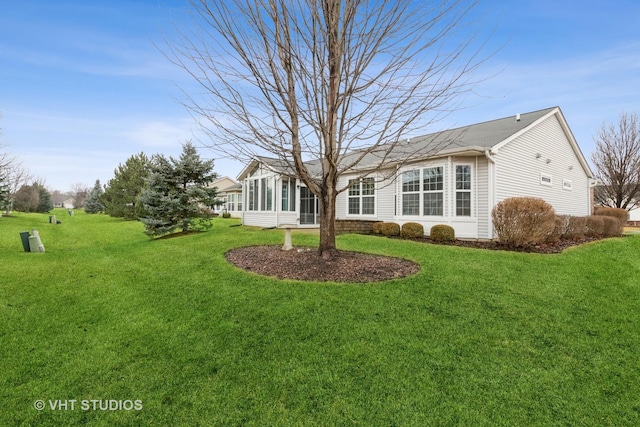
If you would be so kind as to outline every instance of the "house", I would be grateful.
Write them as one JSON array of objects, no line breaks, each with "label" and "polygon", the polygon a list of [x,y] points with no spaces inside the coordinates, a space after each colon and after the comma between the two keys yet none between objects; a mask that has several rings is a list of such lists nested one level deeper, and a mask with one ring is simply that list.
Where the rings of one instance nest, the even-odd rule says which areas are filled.
[{"label": "house", "polygon": [[219,213],[228,212],[233,217],[240,218],[242,211],[242,185],[228,177],[221,177],[212,182],[210,186],[218,188],[217,198],[221,203],[220,205],[214,207],[214,212]]},{"label": "house", "polygon": [[61,208],[74,209],[75,199],[68,194],[63,194],[55,190],[52,195],[52,203],[54,208]]},{"label": "house", "polygon": [[[379,169],[376,156],[365,156],[357,171],[340,176],[339,186],[350,186],[336,198],[337,222],[385,221],[398,223],[417,222],[423,224],[426,235],[434,224],[447,224],[453,227],[458,238],[477,239],[491,239],[495,237],[491,216],[492,209],[499,201],[516,196],[529,196],[542,198],[552,205],[557,213],[579,216],[589,215],[592,208],[591,188],[594,183],[593,174],[560,109],[552,108],[521,114],[414,138],[398,146],[398,150],[427,153]],[[238,176],[242,186],[245,209],[242,216],[243,224],[264,227],[274,227],[284,224],[296,224],[300,227],[318,227],[318,200],[296,176],[287,161],[257,156]],[[309,162],[311,172],[319,170],[317,163]]]}]

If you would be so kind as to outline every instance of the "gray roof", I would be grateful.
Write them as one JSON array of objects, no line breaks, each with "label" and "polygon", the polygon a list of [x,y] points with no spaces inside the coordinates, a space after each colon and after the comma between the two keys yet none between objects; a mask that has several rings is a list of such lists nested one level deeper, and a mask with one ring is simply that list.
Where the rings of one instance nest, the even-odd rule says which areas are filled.
[{"label": "gray roof", "polygon": [[[378,167],[386,153],[385,163],[417,161],[432,157],[459,154],[478,154],[492,148],[531,125],[559,107],[549,108],[456,128],[412,138],[395,146],[389,145],[382,145],[374,150],[367,152],[366,148],[354,150],[343,157],[341,165],[344,169],[357,161],[357,169],[369,169]],[[284,160],[257,156],[256,160],[264,164],[271,169],[284,175],[295,176],[295,172],[288,162]],[[313,175],[320,175],[320,160],[313,160],[305,163]]]}]

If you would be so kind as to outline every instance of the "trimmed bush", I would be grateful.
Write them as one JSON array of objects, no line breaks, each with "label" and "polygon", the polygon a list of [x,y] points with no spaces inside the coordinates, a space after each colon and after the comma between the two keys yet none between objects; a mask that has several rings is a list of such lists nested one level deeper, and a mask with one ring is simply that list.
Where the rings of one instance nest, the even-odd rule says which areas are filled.
[{"label": "trimmed bush", "polygon": [[455,232],[454,228],[448,225],[444,224],[438,224],[431,227],[430,232],[430,237],[433,241],[440,242],[450,242],[455,240]]},{"label": "trimmed bush", "polygon": [[565,220],[562,216],[556,215],[554,219],[554,228],[552,233],[547,236],[546,243],[557,243],[560,239],[565,229]]},{"label": "trimmed bush", "polygon": [[381,234],[385,235],[386,236],[399,236],[400,234],[400,227],[397,223],[386,222],[382,224],[381,229]]},{"label": "trimmed bush", "polygon": [[232,215],[228,212],[223,212],[222,217],[225,218],[230,218],[231,216]]},{"label": "trimmed bush", "polygon": [[553,208],[550,204],[539,198],[527,197],[515,197],[506,199],[496,205],[492,211],[492,216],[493,222],[499,241],[503,244],[514,247],[518,247],[541,243],[545,241],[549,235],[553,233],[555,226],[555,212]]},{"label": "trimmed bush", "polygon": [[401,230],[401,237],[406,238],[420,238],[424,237],[424,228],[421,224],[414,222],[407,222],[402,225]]},{"label": "trimmed bush", "polygon": [[620,221],[616,218],[612,216],[605,216],[601,216],[603,223],[603,237],[607,238],[616,236],[620,235]]},{"label": "trimmed bush", "polygon": [[601,216],[590,215],[586,217],[585,236],[598,238],[602,237],[604,228],[604,222]]},{"label": "trimmed bush", "polygon": [[627,223],[629,217],[629,213],[627,210],[620,208],[602,207],[598,207],[595,211],[595,215],[601,216],[605,216],[614,217],[619,220],[619,225],[618,234],[622,234]]},{"label": "trimmed bush", "polygon": [[564,233],[561,237],[567,239],[577,240],[585,238],[586,221],[586,217],[565,216],[567,217],[566,227]]},{"label": "trimmed bush", "polygon": [[375,222],[372,226],[372,230],[374,234],[382,234],[382,225],[385,224],[381,221],[379,222]]}]

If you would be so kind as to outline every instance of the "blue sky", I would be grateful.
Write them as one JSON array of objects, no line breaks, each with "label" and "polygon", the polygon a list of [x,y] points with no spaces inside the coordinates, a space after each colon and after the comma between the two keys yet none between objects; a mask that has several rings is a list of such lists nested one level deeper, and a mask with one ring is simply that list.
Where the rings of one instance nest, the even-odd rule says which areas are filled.
[{"label": "blue sky", "polygon": [[[164,38],[172,36],[174,22],[185,22],[186,1],[156,0],[57,0],[13,0],[0,5],[0,144],[23,161],[33,175],[43,178],[51,189],[68,191],[75,182],[90,186],[98,179],[105,183],[112,177],[114,168],[135,153],[178,155],[183,142],[192,138],[196,125],[179,101],[183,98],[179,87],[188,88],[191,83],[183,72],[168,62],[154,44],[162,46]],[[640,3],[636,0],[578,0],[479,1],[477,26],[482,34],[493,31],[488,48],[497,51],[481,69],[481,76],[492,76],[475,87],[475,95],[466,99],[461,110],[453,113],[434,126],[433,131],[560,105],[584,153],[588,158],[594,147],[592,137],[603,122],[615,122],[622,111],[640,112]],[[216,172],[234,178],[244,165],[221,158],[223,154],[202,148],[201,156],[216,159]]]}]

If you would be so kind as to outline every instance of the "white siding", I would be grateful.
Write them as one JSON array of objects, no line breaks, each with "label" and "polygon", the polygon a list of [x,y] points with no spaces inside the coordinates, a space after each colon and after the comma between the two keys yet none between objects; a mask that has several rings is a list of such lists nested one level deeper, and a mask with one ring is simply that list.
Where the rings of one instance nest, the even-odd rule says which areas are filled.
[{"label": "white siding", "polygon": [[[504,146],[495,154],[496,182],[496,203],[510,197],[530,196],[542,198],[553,206],[558,214],[566,214],[580,216],[589,215],[589,180],[556,116],[552,115],[548,118]],[[541,184],[541,174],[552,179],[551,185]],[[563,188],[563,181],[572,185],[570,190]]]}]

